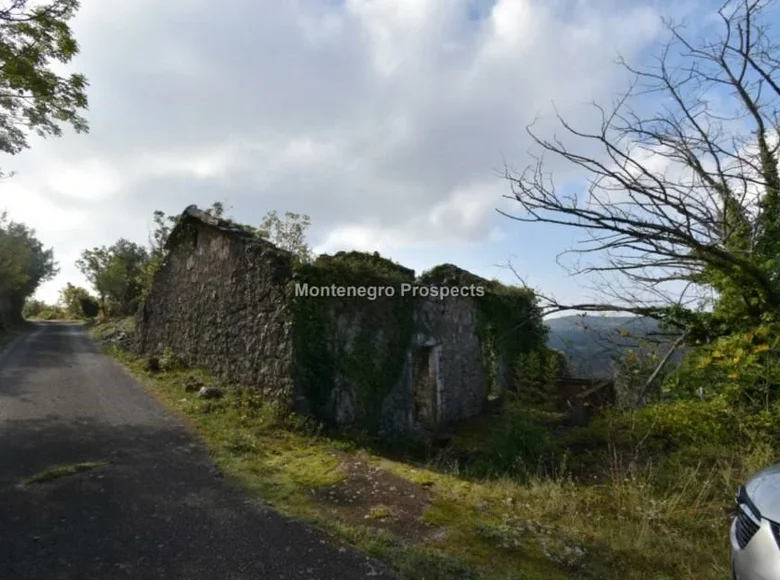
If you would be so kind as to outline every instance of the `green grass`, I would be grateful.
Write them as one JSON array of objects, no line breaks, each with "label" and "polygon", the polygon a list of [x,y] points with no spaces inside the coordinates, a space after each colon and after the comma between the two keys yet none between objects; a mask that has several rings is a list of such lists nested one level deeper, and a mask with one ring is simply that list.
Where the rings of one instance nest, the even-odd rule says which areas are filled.
[{"label": "green grass", "polygon": [[[728,577],[728,528],[735,490],[748,474],[779,458],[772,446],[757,443],[748,449],[689,445],[664,454],[645,453],[642,447],[653,424],[637,426],[629,439],[612,440],[612,426],[566,431],[540,443],[527,440],[551,419],[510,408],[504,417],[479,419],[456,435],[452,447],[425,461],[384,457],[357,444],[329,438],[308,420],[284,413],[255,394],[229,392],[222,399],[205,401],[183,390],[188,379],[212,385],[213,379],[200,371],[177,368],[153,375],[144,371],[144,360],[112,347],[106,350],[126,366],[161,401],[196,428],[222,471],[286,515],[318,525],[371,555],[384,559],[409,579],[551,580],[573,578],[588,580],[714,580]],[[422,519],[443,533],[436,538],[401,539],[384,530],[349,523],[327,509],[311,491],[343,481],[342,455],[359,458],[416,484],[432,494],[432,502]],[[391,509],[380,505],[368,514],[371,522],[384,521]],[[507,460],[506,454],[514,452],[521,462]],[[463,455],[474,457],[470,464],[457,459]]]},{"label": "green grass", "polygon": [[87,322],[86,325],[90,330],[93,337],[97,340],[103,340],[106,336],[111,336],[121,331],[131,335],[135,330],[135,322],[132,316],[125,318],[112,319],[105,321],[100,321],[95,320]]},{"label": "green grass", "polygon": [[105,466],[106,462],[82,462],[78,463],[56,466],[40,472],[24,480],[24,485],[30,485],[44,483],[64,477],[73,475],[94,469],[100,467]]}]

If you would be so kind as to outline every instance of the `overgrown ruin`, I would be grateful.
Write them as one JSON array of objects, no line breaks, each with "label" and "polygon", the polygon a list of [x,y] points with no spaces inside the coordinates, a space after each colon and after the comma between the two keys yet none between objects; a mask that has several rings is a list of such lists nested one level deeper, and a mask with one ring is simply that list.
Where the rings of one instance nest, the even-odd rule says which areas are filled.
[{"label": "overgrown ruin", "polygon": [[[482,413],[489,394],[512,388],[516,357],[544,345],[545,332],[532,292],[485,280],[452,265],[441,265],[416,278],[415,273],[376,254],[352,252],[320,257],[311,264],[300,264],[289,254],[234,223],[218,219],[191,206],[186,209],[168,241],[168,255],[138,316],[139,349],[145,354],[158,354],[168,349],[190,366],[203,368],[233,383],[260,390],[265,396],[331,424],[383,434],[418,435],[429,433]],[[433,296],[433,288],[451,288],[444,293],[465,295]]]}]

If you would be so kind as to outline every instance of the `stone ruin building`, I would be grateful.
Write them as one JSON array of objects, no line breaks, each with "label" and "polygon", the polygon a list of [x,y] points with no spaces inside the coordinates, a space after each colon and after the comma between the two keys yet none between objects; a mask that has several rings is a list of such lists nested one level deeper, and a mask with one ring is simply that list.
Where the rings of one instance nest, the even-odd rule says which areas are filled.
[{"label": "stone ruin building", "polygon": [[[185,210],[169,238],[165,263],[155,276],[150,294],[138,314],[138,347],[143,354],[159,354],[167,349],[192,367],[202,368],[230,382],[261,391],[266,396],[330,424],[382,434],[416,436],[433,433],[483,412],[489,393],[512,388],[512,362],[519,353],[545,343],[542,323],[531,292],[485,280],[451,265],[442,265],[416,278],[414,272],[377,255],[354,252],[318,257],[313,263],[301,264],[291,254],[256,236],[251,229],[214,217],[191,205]],[[484,296],[425,296],[431,288],[482,287]],[[378,289],[385,289],[382,296],[371,296]]]}]

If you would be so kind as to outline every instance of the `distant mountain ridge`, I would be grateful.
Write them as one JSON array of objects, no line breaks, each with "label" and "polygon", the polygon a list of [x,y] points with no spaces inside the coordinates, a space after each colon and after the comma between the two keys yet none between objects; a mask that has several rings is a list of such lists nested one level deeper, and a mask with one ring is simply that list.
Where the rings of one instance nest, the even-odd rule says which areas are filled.
[{"label": "distant mountain ridge", "polygon": [[[578,378],[612,378],[612,360],[622,355],[630,348],[638,349],[643,348],[638,339],[647,338],[660,343],[656,345],[652,345],[652,349],[665,353],[671,342],[651,335],[660,331],[658,321],[647,317],[627,316],[591,316],[572,315],[545,320],[545,324],[549,329],[548,346],[565,353],[570,374]],[[680,354],[674,359],[679,360]]]}]

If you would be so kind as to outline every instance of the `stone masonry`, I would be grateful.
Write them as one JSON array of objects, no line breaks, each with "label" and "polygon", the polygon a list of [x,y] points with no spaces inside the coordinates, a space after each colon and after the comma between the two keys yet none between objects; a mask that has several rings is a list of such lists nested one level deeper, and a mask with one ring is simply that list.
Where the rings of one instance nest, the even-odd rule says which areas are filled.
[{"label": "stone masonry", "polygon": [[[164,265],[155,277],[150,294],[138,314],[138,347],[143,354],[160,354],[169,349],[190,366],[204,368],[228,381],[261,391],[271,399],[285,401],[301,412],[317,412],[327,422],[347,427],[364,425],[366,416],[377,413],[379,433],[417,435],[434,432],[482,412],[488,396],[488,377],[479,330],[479,311],[474,297],[415,298],[408,323],[410,334],[395,367],[379,364],[398,330],[392,317],[381,317],[393,304],[359,298],[321,301],[316,312],[328,329],[321,350],[325,370],[301,368],[312,361],[297,352],[308,344],[294,316],[294,277],[293,256],[238,225],[212,217],[193,206],[187,207],[168,241],[168,252]],[[372,368],[391,368],[390,382],[379,400],[366,399],[360,377],[373,378]],[[369,347],[378,359],[364,361],[369,372],[354,374],[350,366]],[[411,281],[415,273],[399,266],[399,271]],[[361,347],[359,336],[369,336],[368,345]],[[312,394],[314,387],[324,393],[319,399]],[[332,257],[321,257],[325,266]]]}]

